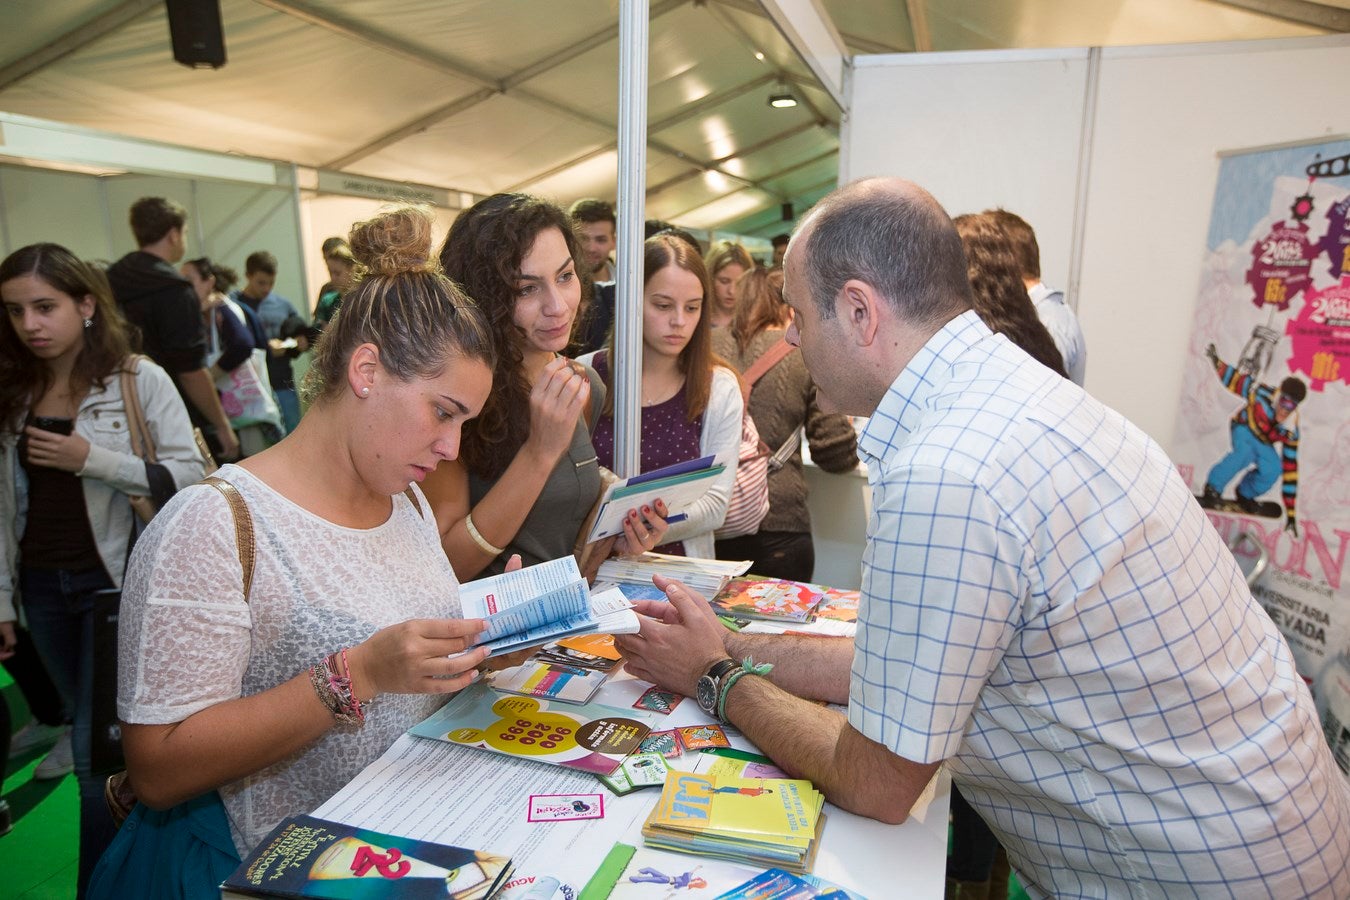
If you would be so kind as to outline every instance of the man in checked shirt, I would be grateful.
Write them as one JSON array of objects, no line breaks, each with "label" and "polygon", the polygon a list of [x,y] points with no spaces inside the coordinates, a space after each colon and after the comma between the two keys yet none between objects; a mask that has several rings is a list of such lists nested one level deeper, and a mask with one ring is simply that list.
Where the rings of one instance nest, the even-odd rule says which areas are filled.
[{"label": "man in checked shirt", "polygon": [[[1312,702],[1284,640],[1250,593],[1232,557],[1162,450],[1136,427],[989,330],[972,310],[961,243],[947,215],[931,196],[908,181],[873,179],[847,185],[821,201],[801,225],[788,251],[785,295],[796,316],[792,330],[823,399],[843,413],[871,417],[858,442],[873,493],[856,640],[731,634],[719,625],[705,602],[678,583],[659,581],[671,602],[647,601],[640,634],[616,638],[636,675],[692,696],[741,731],[793,776],[809,778],[838,806],[887,822],[901,822],[941,763],[995,832],[1032,897],[1350,896],[1350,791],[1329,755]],[[846,717],[805,698],[848,702]]]}]

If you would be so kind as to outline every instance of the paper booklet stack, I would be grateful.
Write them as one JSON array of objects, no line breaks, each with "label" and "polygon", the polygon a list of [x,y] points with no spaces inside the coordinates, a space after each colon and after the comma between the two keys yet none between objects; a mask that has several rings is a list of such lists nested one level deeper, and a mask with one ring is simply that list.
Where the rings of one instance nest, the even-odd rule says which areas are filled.
[{"label": "paper booklet stack", "polygon": [[672,773],[667,778],[659,800],[642,828],[645,844],[658,848],[802,872],[810,869],[824,823],[822,795],[808,781],[789,779],[752,779],[693,773]]},{"label": "paper booklet stack", "polygon": [[802,633],[826,636],[854,636],[860,600],[860,591],[832,588],[824,585],[758,577],[753,574],[729,580],[709,602],[718,614],[736,621],[745,633]]},{"label": "paper booklet stack", "polygon": [[459,591],[463,618],[485,618],[487,626],[478,641],[489,647],[493,657],[569,635],[588,633],[625,634],[638,632],[639,624],[630,601],[617,589],[590,591],[572,556],[462,584]]},{"label": "paper booklet stack", "polygon": [[709,599],[717,594],[728,580],[748,571],[752,561],[748,560],[733,561],[696,558],[647,552],[637,556],[608,558],[600,565],[596,578],[596,584],[617,584],[630,599],[654,598],[663,600],[665,595],[654,587],[651,576],[658,574],[677,580]]}]

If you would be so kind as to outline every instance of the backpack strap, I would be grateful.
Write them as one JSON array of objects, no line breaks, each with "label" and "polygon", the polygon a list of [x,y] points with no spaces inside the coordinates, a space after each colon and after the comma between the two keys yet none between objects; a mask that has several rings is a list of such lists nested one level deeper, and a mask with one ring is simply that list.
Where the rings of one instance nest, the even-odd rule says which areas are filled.
[{"label": "backpack strap", "polygon": [[255,539],[252,519],[245,500],[236,487],[228,481],[213,475],[203,479],[201,483],[215,488],[227,499],[234,522],[237,550],[243,573],[243,594],[246,604],[249,600],[255,565]]}]

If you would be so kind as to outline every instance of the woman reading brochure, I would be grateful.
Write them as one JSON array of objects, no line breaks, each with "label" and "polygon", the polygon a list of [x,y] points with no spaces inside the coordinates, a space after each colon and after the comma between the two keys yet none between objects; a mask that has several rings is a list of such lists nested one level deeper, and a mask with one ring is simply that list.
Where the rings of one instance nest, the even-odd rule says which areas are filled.
[{"label": "woman reading brochure", "polygon": [[491,388],[492,345],[482,314],[440,271],[430,249],[431,219],[427,212],[404,207],[353,227],[350,246],[367,271],[321,338],[305,385],[312,406],[295,431],[274,447],[217,473],[246,501],[257,559],[246,595],[235,521],[226,493],[209,484],[182,490],[155,518],[137,546],[125,584],[120,625],[119,700],[128,772],[140,801],[94,875],[91,897],[155,896],[177,869],[186,882],[163,896],[191,895],[191,886],[215,885],[282,819],[314,809],[443,702],[444,695],[466,686],[487,650],[472,647],[483,622],[460,619],[457,579],[440,547],[439,532],[416,483],[458,452],[461,427],[480,410]]}]

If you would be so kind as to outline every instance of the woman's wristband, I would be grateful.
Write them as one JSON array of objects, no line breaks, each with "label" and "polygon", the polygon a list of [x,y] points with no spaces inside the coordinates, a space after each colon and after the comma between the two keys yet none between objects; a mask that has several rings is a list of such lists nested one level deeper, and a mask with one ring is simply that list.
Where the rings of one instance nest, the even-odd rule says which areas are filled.
[{"label": "woman's wristband", "polygon": [[471,513],[466,516],[465,521],[466,529],[470,537],[482,551],[494,557],[499,556],[505,552],[505,548],[500,548],[495,546],[486,540],[476,527],[472,519]]}]

